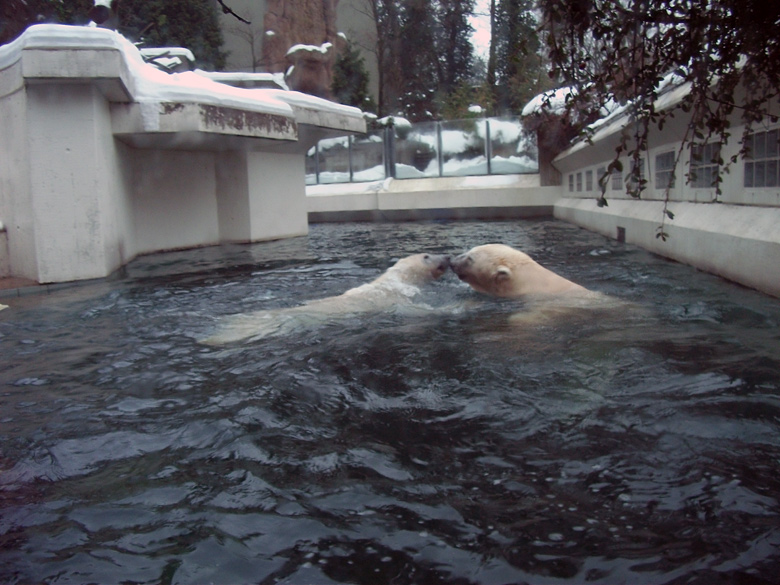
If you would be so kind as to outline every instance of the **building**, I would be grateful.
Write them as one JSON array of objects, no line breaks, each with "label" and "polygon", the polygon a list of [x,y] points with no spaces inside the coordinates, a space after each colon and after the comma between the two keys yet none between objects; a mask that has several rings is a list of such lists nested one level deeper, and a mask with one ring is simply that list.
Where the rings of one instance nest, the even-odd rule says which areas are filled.
[{"label": "building", "polygon": [[[735,113],[728,142],[684,143],[690,117],[678,110],[675,117],[668,120],[662,131],[652,126],[648,139],[649,150],[640,154],[639,171],[646,186],[638,199],[631,196],[627,189],[633,157],[621,156],[622,170],[605,177],[607,206],[600,206],[601,189],[599,181],[606,173],[624,132],[631,133],[628,116],[619,113],[602,120],[595,129],[591,142],[577,142],[558,155],[552,163],[562,176],[561,197],[554,205],[554,216],[622,241],[635,244],[656,253],[780,297],[780,149],[778,143],[780,128],[777,119],[767,119],[753,125],[747,140],[751,153],[743,159],[738,156],[745,127]],[[661,95],[656,110],[675,108],[686,94],[689,86],[684,83]],[[720,176],[720,193],[714,186]],[[776,104],[772,115],[780,113]]]}]

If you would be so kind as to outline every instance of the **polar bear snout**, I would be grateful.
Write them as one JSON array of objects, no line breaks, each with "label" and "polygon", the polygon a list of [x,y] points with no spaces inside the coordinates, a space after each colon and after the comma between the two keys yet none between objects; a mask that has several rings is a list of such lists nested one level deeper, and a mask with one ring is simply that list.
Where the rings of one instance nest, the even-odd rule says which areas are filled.
[{"label": "polar bear snout", "polygon": [[438,278],[444,274],[450,267],[450,257],[447,255],[424,254],[423,259],[431,268],[433,272],[434,278]]},{"label": "polar bear snout", "polygon": [[468,253],[464,253],[457,256],[450,261],[450,266],[455,274],[462,280],[466,280],[468,276],[468,269],[473,263],[473,259]]}]

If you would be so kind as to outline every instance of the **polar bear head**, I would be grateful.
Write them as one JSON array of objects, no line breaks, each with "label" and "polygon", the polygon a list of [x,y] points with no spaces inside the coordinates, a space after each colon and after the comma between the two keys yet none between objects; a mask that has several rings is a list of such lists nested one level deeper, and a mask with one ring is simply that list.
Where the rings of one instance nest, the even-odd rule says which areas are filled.
[{"label": "polar bear head", "polygon": [[424,253],[419,253],[398,260],[392,267],[388,269],[385,275],[389,277],[394,278],[406,284],[415,285],[421,285],[441,277],[449,269],[449,257],[444,255],[439,255]]},{"label": "polar bear head", "polygon": [[586,290],[584,288],[541,266],[525,253],[502,244],[487,244],[475,247],[451,260],[451,267],[460,279],[468,284],[476,291],[499,297],[516,297],[529,294],[555,294]]}]

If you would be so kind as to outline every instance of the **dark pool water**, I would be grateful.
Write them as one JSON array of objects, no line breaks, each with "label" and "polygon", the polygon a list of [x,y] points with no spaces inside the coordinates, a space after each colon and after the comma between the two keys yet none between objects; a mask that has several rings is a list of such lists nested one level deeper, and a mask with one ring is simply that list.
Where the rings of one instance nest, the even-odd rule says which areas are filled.
[{"label": "dark pool water", "polygon": [[[316,225],[307,238],[245,246],[228,246],[139,258],[115,279],[3,302],[12,306],[0,313],[0,583],[585,583],[778,583],[780,564],[780,301],[565,224],[550,221]],[[519,247],[547,266],[584,285],[631,302],[633,308],[608,315],[517,330],[506,323],[519,304],[480,297],[450,274],[427,288],[421,300],[431,311],[411,316],[391,313],[338,319],[301,332],[228,347],[208,347],[197,342],[212,331],[219,315],[281,307],[334,294],[375,278],[396,258],[421,251],[454,253],[491,240]]]}]

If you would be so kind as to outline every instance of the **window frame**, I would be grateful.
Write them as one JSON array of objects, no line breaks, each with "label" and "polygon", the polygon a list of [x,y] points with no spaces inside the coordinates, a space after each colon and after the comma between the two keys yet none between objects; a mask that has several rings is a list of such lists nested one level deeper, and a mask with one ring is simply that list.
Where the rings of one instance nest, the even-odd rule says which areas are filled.
[{"label": "window frame", "polygon": [[[655,155],[655,162],[654,185],[655,189],[660,190],[674,189],[676,186],[676,154],[675,150],[665,150]],[[664,166],[661,165],[661,158],[665,159],[668,157],[669,160],[664,160]]]},{"label": "window frame", "polygon": [[745,146],[746,150],[743,160],[743,187],[751,189],[756,188],[761,189],[765,188],[776,189],[780,186],[780,135],[780,127],[771,127],[765,130],[751,133],[745,139]]},{"label": "window frame", "polygon": [[[691,149],[689,165],[689,185],[695,189],[711,189],[717,187],[717,180],[720,170],[720,166],[719,162],[722,145],[720,142],[711,142],[713,143],[692,144]],[[699,155],[697,152],[698,148],[702,150],[703,154]],[[710,150],[709,154],[706,153]]]}]

